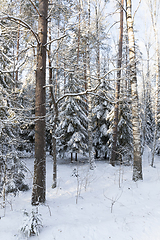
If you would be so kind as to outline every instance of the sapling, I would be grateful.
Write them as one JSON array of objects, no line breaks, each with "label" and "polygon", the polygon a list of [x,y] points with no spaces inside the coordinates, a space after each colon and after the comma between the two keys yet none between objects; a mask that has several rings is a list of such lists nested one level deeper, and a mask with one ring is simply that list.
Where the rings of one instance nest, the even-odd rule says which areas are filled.
[{"label": "sapling", "polygon": [[72,176],[75,177],[76,177],[77,181],[77,190],[76,201],[76,205],[78,202],[78,198],[80,195],[80,189],[81,191],[80,184],[80,179],[79,178],[80,176],[78,172],[78,168],[79,167],[73,169],[73,171]]},{"label": "sapling", "polygon": [[24,236],[28,238],[32,236],[38,236],[40,232],[40,230],[43,226],[42,221],[41,214],[38,213],[38,207],[34,208],[36,209],[32,209],[32,211],[29,215],[27,211],[24,211],[24,214],[26,218],[24,224],[21,228],[21,232],[22,232]]}]

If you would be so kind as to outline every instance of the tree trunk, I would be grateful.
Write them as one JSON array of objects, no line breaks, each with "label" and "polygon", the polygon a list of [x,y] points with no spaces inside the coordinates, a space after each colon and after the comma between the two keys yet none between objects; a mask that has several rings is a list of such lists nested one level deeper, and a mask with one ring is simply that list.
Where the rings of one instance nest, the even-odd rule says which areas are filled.
[{"label": "tree trunk", "polygon": [[131,87],[132,103],[132,119],[133,139],[133,149],[134,153],[133,172],[133,180],[136,181],[142,179],[142,163],[141,148],[140,129],[140,122],[139,115],[138,102],[137,83],[136,69],[135,52],[135,42],[133,28],[133,23],[131,11],[131,0],[126,0],[127,14],[127,26],[128,32],[129,50],[130,70]]},{"label": "tree trunk", "polygon": [[[88,96],[88,142],[89,160],[90,168],[92,171],[95,167],[95,163],[93,151],[93,147],[92,132],[92,98],[90,93]],[[90,0],[88,0],[88,28],[87,45],[87,72],[88,70],[87,76],[88,80],[87,81],[88,85],[88,89],[91,89],[91,85],[90,70]]]},{"label": "tree trunk", "polygon": [[39,0],[39,12],[40,14],[38,22],[38,29],[39,43],[37,46],[37,58],[36,79],[36,83],[35,106],[35,119],[36,117],[35,124],[35,150],[34,173],[33,185],[32,196],[32,205],[36,205],[40,203],[45,203],[46,185],[46,160],[45,137],[45,116],[46,112],[45,99],[45,89],[44,87],[46,83],[46,47],[45,45],[47,41],[47,19],[48,5],[48,1],[44,0]]},{"label": "tree trunk", "polygon": [[[52,148],[53,164],[53,179],[52,188],[55,188],[57,185],[57,161],[56,144],[56,138],[54,137],[57,123],[58,117],[58,109],[57,104],[55,100],[55,95],[53,91],[53,87],[50,87],[50,96],[52,100],[52,103],[54,107],[54,112],[55,116],[54,118],[53,127],[51,131],[52,139]],[[51,43],[49,46],[48,56],[49,66],[49,84],[52,85],[53,85],[52,67],[51,58]],[[49,27],[49,41],[51,41],[51,27]]]},{"label": "tree trunk", "polygon": [[116,166],[115,165],[117,150],[117,146],[118,128],[118,124],[119,106],[119,99],[120,91],[120,87],[121,69],[120,71],[122,60],[122,51],[123,33],[123,0],[121,0],[121,4],[120,19],[120,25],[119,42],[119,47],[118,58],[118,62],[117,66],[119,69],[117,73],[117,79],[115,89],[115,101],[114,116],[113,136],[112,150],[110,162],[112,166]]},{"label": "tree trunk", "polygon": [[71,163],[73,163],[73,153],[71,151]]},{"label": "tree trunk", "polygon": [[155,124],[154,135],[152,151],[152,156],[151,165],[153,168],[154,162],[154,158],[156,145],[156,141],[158,137],[157,135],[158,133],[158,125],[159,123],[158,116],[160,112],[160,77],[160,63],[159,48],[158,31],[156,19],[157,19],[157,3],[158,2],[154,1],[154,9],[150,0],[151,14],[152,24],[154,32],[155,37],[156,49],[156,85],[155,102]]}]

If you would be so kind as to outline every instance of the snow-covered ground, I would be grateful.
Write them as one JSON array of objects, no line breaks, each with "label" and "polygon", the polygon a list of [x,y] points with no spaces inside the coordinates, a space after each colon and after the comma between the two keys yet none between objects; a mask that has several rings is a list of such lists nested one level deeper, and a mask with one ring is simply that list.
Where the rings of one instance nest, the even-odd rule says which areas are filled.
[{"label": "snow-covered ground", "polygon": [[[155,162],[156,168],[152,168],[149,163],[151,156],[149,149],[146,148],[143,157],[143,173],[144,181],[132,182],[132,167],[113,167],[104,161],[100,161],[96,162],[97,168],[93,171],[89,170],[88,164],[80,163],[78,167],[76,164],[65,164],[62,162],[58,164],[58,185],[56,189],[51,189],[52,179],[52,161],[50,157],[47,157],[47,199],[46,204],[38,207],[38,210],[42,217],[43,227],[40,232],[39,236],[32,237],[29,239],[42,240],[105,240],[109,239],[114,240],[160,240],[160,229],[159,231],[160,222],[160,157],[157,157]],[[19,231],[24,224],[24,211],[31,212],[33,208],[30,203],[31,195],[31,189],[27,192],[20,192],[18,196],[10,198],[8,196],[8,201],[4,217],[4,209],[0,208],[0,240],[20,240],[24,238]],[[33,159],[25,159],[27,165],[33,172]],[[26,177],[29,184],[32,185],[32,174],[28,172]],[[78,177],[72,175],[78,175]]]}]

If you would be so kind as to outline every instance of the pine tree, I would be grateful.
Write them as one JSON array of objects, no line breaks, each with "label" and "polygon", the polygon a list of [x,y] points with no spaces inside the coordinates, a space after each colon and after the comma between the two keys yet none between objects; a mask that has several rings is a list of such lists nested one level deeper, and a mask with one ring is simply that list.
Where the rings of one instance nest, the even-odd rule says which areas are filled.
[{"label": "pine tree", "polygon": [[46,101],[45,89],[44,87],[46,83],[46,47],[45,45],[47,41],[47,21],[48,5],[48,1],[39,0],[39,10],[40,16],[39,14],[38,29],[38,38],[39,40],[37,44],[37,59],[36,78],[36,82],[35,105],[35,115],[36,119],[35,126],[35,154],[34,171],[34,175],[32,195],[32,205],[36,205],[40,203],[45,203],[46,185],[46,180],[45,182],[46,174],[46,163],[45,140],[45,123],[46,105],[45,107]]}]

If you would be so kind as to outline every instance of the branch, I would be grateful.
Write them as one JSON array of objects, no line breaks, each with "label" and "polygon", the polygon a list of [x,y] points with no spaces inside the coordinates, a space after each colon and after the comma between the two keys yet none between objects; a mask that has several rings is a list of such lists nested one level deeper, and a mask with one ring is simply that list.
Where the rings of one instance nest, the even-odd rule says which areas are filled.
[{"label": "branch", "polygon": [[51,13],[54,7],[54,4],[53,4],[48,14],[47,19],[49,19],[51,15]]},{"label": "branch", "polygon": [[106,34],[106,36],[107,36],[111,28],[118,23],[120,22],[118,21],[117,21],[111,25]]},{"label": "branch", "polygon": [[29,0],[30,2],[33,6],[36,11],[40,17],[42,16],[39,12],[37,8],[33,2],[31,1],[33,0]]},{"label": "branch", "polygon": [[66,34],[58,38],[52,40],[43,45],[45,47],[55,41],[60,40],[68,35],[66,35]]},{"label": "branch", "polygon": [[24,27],[30,30],[34,36],[38,44],[40,44],[37,33],[35,33],[33,29],[30,27],[32,26],[30,26],[24,21],[18,18],[13,17],[13,16],[8,15],[4,17],[1,17],[0,20],[4,20],[7,19],[12,21],[18,24],[19,24]]},{"label": "branch", "polygon": [[126,13],[126,10],[123,6],[119,0],[116,0],[125,13]]},{"label": "branch", "polygon": [[[116,71],[122,68],[115,68],[117,69],[113,69],[109,71],[102,77],[96,80],[99,80],[99,82],[94,88],[88,89],[85,91],[78,93],[71,93],[65,94],[61,97],[55,102],[57,104],[62,100],[67,97],[73,97],[85,95],[89,93],[91,93],[97,90],[101,83],[101,82],[100,80],[104,78],[113,71]],[[50,87],[50,89],[53,87],[55,87],[51,84],[44,86],[44,88],[49,87]]]},{"label": "branch", "polygon": [[6,58],[6,60],[10,62],[12,64],[13,64],[13,60],[12,62],[9,57],[4,53],[3,52],[0,48],[1,53],[4,58]]},{"label": "branch", "polygon": [[133,17],[133,23],[134,21],[135,15],[137,12],[140,6],[141,2],[141,0],[139,0],[139,3],[136,10],[135,11]]}]

